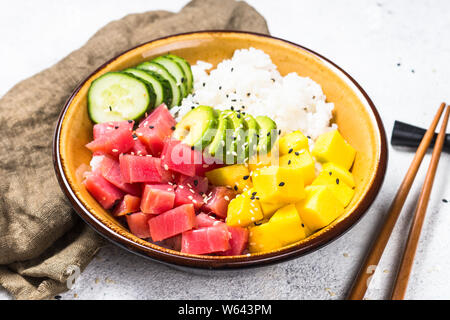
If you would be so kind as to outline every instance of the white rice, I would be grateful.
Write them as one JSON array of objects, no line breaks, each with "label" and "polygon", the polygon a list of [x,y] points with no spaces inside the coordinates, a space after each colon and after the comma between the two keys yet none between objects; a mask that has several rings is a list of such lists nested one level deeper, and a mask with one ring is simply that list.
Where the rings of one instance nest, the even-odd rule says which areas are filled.
[{"label": "white rice", "polygon": [[178,122],[193,107],[200,105],[208,105],[221,110],[231,109],[232,105],[235,110],[239,109],[254,116],[265,115],[273,119],[283,134],[297,130],[314,139],[324,132],[337,128],[336,124],[331,124],[332,112],[335,105],[327,101],[320,85],[309,78],[300,76],[295,72],[282,77],[268,55],[262,51],[254,48],[235,50],[232,59],[223,61],[213,70],[208,74],[213,65],[199,60],[192,68],[194,79],[194,89],[192,94],[183,99],[181,106],[172,108],[172,112]]}]

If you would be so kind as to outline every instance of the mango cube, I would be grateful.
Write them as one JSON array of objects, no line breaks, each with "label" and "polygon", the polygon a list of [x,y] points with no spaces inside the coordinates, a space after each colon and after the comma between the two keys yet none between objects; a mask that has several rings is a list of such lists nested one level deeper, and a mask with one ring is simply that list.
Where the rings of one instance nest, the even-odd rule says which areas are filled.
[{"label": "mango cube", "polygon": [[306,189],[306,198],[296,204],[297,211],[305,225],[313,232],[328,225],[337,218],[344,213],[344,207],[340,201],[338,200],[327,186],[308,186]]},{"label": "mango cube", "polygon": [[296,242],[305,238],[310,235],[310,230],[303,223],[296,209],[295,205],[291,204],[283,207],[276,211],[276,212],[268,222],[259,226],[250,228],[249,237],[249,250],[254,253],[277,249]]},{"label": "mango cube", "polygon": [[261,225],[249,228],[249,252],[254,253],[270,251],[280,248],[283,246],[280,240],[276,236],[274,228],[268,222]]},{"label": "mango cube", "polygon": [[260,200],[264,202],[275,203],[293,203],[299,201],[305,197],[303,176],[301,172],[292,168],[288,168],[275,166],[271,166],[256,170],[252,176],[254,187]]},{"label": "mango cube", "polygon": [[348,143],[344,139],[341,135],[337,130],[335,130],[320,135],[315,142],[312,153],[316,158],[319,161],[323,163],[328,162],[332,162],[341,166],[347,170],[350,169],[354,161],[356,152],[354,148]]},{"label": "mango cube", "polygon": [[328,171],[322,171],[316,179],[312,182],[312,186],[322,185],[324,186],[328,186],[330,190],[334,195],[343,205],[345,208],[349,204],[353,197],[355,191],[343,181],[332,174],[331,176]]},{"label": "mango cube", "polygon": [[269,218],[280,208],[286,204],[282,203],[272,203],[260,201],[261,208],[263,212],[264,218]]},{"label": "mango cube", "polygon": [[256,197],[256,191],[253,189],[251,189],[240,195],[235,198],[229,203],[227,213],[226,224],[230,226],[235,226],[246,227],[256,221],[263,219],[263,215],[259,201]]},{"label": "mango cube", "polygon": [[300,151],[295,151],[289,154],[282,156],[279,161],[279,165],[283,167],[292,168],[299,171],[303,177],[305,185],[311,184],[315,177],[315,162],[309,151],[305,150]]},{"label": "mango cube", "polygon": [[298,151],[304,149],[308,149],[309,147],[308,138],[299,131],[295,131],[285,135],[279,139],[279,152],[280,156],[286,155],[289,154],[289,151],[293,152],[294,151]]},{"label": "mango cube", "polygon": [[234,189],[236,192],[241,193],[253,187],[252,181],[250,177],[250,173],[248,169],[245,165],[241,164],[237,164],[235,165],[227,166],[209,171],[205,174],[209,181],[211,183],[216,186],[227,186]]},{"label": "mango cube", "polygon": [[277,165],[279,160],[277,156],[276,152],[272,153],[264,154],[259,154],[249,160],[249,162],[248,166],[250,171],[254,171],[261,168],[273,165]]},{"label": "mango cube", "polygon": [[353,188],[355,187],[355,181],[352,173],[344,168],[336,164],[330,162],[323,164],[322,169],[322,171],[323,171],[327,172],[330,176],[336,179],[337,178],[339,179],[350,187]]}]

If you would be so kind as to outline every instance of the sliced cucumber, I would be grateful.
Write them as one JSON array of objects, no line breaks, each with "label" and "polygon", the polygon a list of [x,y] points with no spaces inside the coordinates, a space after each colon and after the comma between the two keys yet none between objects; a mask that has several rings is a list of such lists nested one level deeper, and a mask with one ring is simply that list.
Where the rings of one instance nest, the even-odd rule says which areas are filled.
[{"label": "sliced cucumber", "polygon": [[90,117],[93,122],[98,123],[113,121],[136,120],[143,116],[148,110],[151,103],[152,92],[150,88],[147,84],[136,77],[130,74],[118,72],[111,72],[105,74],[92,82],[88,94],[88,112]]},{"label": "sliced cucumber", "polygon": [[123,72],[131,74],[146,82],[153,90],[155,94],[155,101],[153,107],[157,107],[167,100],[166,96],[168,91],[164,89],[163,84],[161,80],[161,77],[156,74],[142,70],[133,68],[130,68],[123,71]]},{"label": "sliced cucumber", "polygon": [[182,67],[186,77],[187,92],[186,96],[187,95],[192,91],[193,87],[193,76],[190,64],[184,59],[178,56],[171,54],[166,55],[166,57],[175,61]]},{"label": "sliced cucumber", "polygon": [[182,99],[181,88],[177,85],[177,81],[165,67],[160,64],[153,62],[145,62],[137,66],[138,69],[154,72],[158,74],[168,82],[171,88],[172,97],[172,101],[168,107],[171,107],[179,105]]},{"label": "sliced cucumber", "polygon": [[159,64],[165,67],[176,80],[177,84],[180,88],[181,92],[183,98],[187,96],[188,89],[187,86],[186,78],[187,78],[183,69],[179,64],[179,63],[169,58],[164,56],[159,56],[151,61]]}]

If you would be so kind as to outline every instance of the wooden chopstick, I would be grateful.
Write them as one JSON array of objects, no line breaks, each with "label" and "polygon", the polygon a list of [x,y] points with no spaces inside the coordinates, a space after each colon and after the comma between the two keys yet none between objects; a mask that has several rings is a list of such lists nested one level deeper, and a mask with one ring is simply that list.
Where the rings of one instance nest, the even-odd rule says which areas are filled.
[{"label": "wooden chopstick", "polygon": [[439,134],[438,135],[424,183],[422,190],[420,194],[417,206],[409,233],[407,243],[404,250],[400,266],[394,284],[394,286],[391,297],[392,300],[403,300],[407,289],[409,277],[411,272],[416,251],[421,232],[431,191],[444,142],[446,130],[450,112],[450,106],[447,106]]},{"label": "wooden chopstick", "polygon": [[429,128],[425,134],[417,150],[413,160],[394,198],[384,222],[375,239],[363,263],[346,299],[353,300],[359,300],[363,299],[369,284],[371,278],[376,269],[403,206],[421,163],[434,135],[435,130],[446,104],[442,102]]}]

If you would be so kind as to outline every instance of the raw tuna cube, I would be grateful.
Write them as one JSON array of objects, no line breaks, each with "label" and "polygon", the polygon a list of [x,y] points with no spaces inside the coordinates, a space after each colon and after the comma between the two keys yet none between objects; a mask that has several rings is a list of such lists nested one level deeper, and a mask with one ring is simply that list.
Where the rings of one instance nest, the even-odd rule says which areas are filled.
[{"label": "raw tuna cube", "polygon": [[143,212],[137,212],[139,213],[134,213],[126,216],[126,218],[130,231],[136,236],[143,239],[151,237],[148,223],[149,219],[151,216],[147,214],[141,213]]},{"label": "raw tuna cube", "polygon": [[206,202],[202,209],[209,213],[212,213],[221,218],[226,218],[227,214],[228,206],[230,201],[235,198],[236,194],[233,190],[226,187],[218,186],[220,187],[213,187],[210,193],[207,194]]},{"label": "raw tuna cube", "polygon": [[87,175],[91,173],[91,168],[90,166],[83,163],[76,169],[75,173],[76,179],[78,183],[82,183]]},{"label": "raw tuna cube", "polygon": [[228,230],[231,235],[229,242],[230,244],[230,249],[226,251],[220,253],[220,255],[225,255],[229,256],[236,255],[241,255],[247,247],[248,242],[249,234],[248,230],[246,228],[238,227],[227,226]]},{"label": "raw tuna cube", "polygon": [[181,244],[182,236],[181,234],[164,240],[161,244],[166,248],[171,249],[177,251],[181,251]]},{"label": "raw tuna cube", "polygon": [[224,222],[222,222],[212,217],[205,213],[201,213],[196,216],[196,228],[201,228],[208,227],[220,224]]},{"label": "raw tuna cube", "polygon": [[146,147],[141,141],[137,139],[138,140],[134,140],[134,145],[130,152],[132,155],[145,156],[149,154],[149,153]]},{"label": "raw tuna cube", "polygon": [[156,185],[151,185],[147,184],[144,190],[140,207],[142,212],[149,214],[160,214],[166,212],[174,207],[175,196],[174,187],[170,185],[166,184]]},{"label": "raw tuna cube", "polygon": [[227,228],[225,224],[220,224],[220,225],[197,229],[185,232],[182,235],[182,247],[181,252],[185,253],[196,254],[206,254],[226,251],[230,249],[230,235]]},{"label": "raw tuna cube", "polygon": [[176,140],[169,139],[165,141],[164,149],[161,156],[163,164],[167,166],[170,170],[178,172],[191,177],[195,176],[195,171],[196,169],[195,164],[202,164],[202,153],[196,150],[192,150],[191,147]]},{"label": "raw tuna cube", "polygon": [[156,109],[145,119],[140,123],[139,128],[135,131],[140,141],[142,141],[149,149],[154,156],[159,156],[164,146],[164,140],[172,135],[173,129],[176,123],[173,117],[170,113],[165,105],[163,104]]},{"label": "raw tuna cube", "polygon": [[174,236],[182,233],[186,231],[190,230],[195,227],[195,212],[193,204],[188,204],[173,209],[157,216],[149,220],[150,233],[152,237],[153,241],[160,241]]},{"label": "raw tuna cube", "polygon": [[199,193],[203,193],[204,195],[208,189],[208,180],[206,177],[196,176],[191,177],[186,175],[180,174],[177,180],[177,184],[179,185],[183,185],[193,189],[194,190]]},{"label": "raw tuna cube", "polygon": [[120,154],[128,152],[134,145],[134,142],[131,129],[124,127],[118,127],[118,129],[114,129],[113,131],[105,133],[101,136],[95,140],[87,144],[86,147],[94,153],[102,153],[111,155],[117,158]]},{"label": "raw tuna cube", "polygon": [[115,209],[113,214],[115,215],[113,216],[123,216],[130,213],[138,212],[140,209],[141,198],[131,195],[127,194],[120,203]]},{"label": "raw tuna cube", "polygon": [[165,177],[168,173],[161,167],[161,159],[149,156],[141,156],[125,155],[121,155],[119,159],[120,163],[120,168],[122,175],[124,181],[128,183],[144,182],[147,183],[160,183],[167,182]]},{"label": "raw tuna cube", "polygon": [[121,173],[119,161],[109,156],[104,156],[99,166],[99,169],[103,177],[109,182],[115,186],[123,191],[132,195],[139,196],[142,192],[140,184],[133,184],[125,183]]},{"label": "raw tuna cube", "polygon": [[98,172],[93,172],[95,173],[88,174],[85,179],[84,184],[86,188],[93,197],[101,204],[103,208],[108,209],[112,208],[116,202],[124,196],[123,192],[110,183]]},{"label": "raw tuna cube", "polygon": [[126,128],[130,130],[131,131],[133,127],[134,123],[135,122],[131,120],[129,121],[118,121],[95,124],[93,128],[93,139],[95,140],[99,138],[105,134],[107,134],[119,128]]},{"label": "raw tuna cube", "polygon": [[203,198],[201,195],[194,190],[186,186],[182,185],[178,185],[175,191],[175,206],[179,206],[185,204],[193,204],[196,210],[202,207],[204,203]]}]

